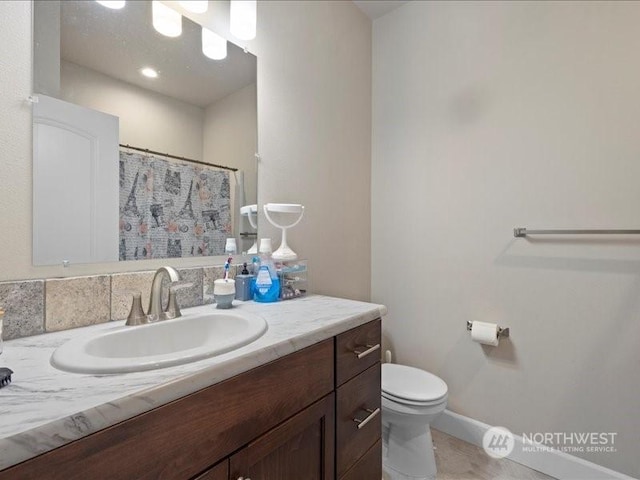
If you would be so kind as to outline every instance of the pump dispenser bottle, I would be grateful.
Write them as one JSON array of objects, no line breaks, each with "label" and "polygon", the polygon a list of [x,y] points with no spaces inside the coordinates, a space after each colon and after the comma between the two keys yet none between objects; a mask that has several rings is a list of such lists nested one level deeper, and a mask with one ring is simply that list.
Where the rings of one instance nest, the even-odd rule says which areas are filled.
[{"label": "pump dispenser bottle", "polygon": [[254,276],[250,274],[247,268],[247,264],[246,261],[243,265],[243,268],[240,274],[236,275],[235,279],[236,289],[236,299],[243,301],[252,300],[252,281],[254,278]]},{"label": "pump dispenser bottle", "polygon": [[275,266],[271,257],[272,250],[271,245],[271,239],[261,239],[260,244],[260,263],[255,281],[254,292],[254,301],[264,303],[275,302],[279,300],[280,287],[280,283]]}]

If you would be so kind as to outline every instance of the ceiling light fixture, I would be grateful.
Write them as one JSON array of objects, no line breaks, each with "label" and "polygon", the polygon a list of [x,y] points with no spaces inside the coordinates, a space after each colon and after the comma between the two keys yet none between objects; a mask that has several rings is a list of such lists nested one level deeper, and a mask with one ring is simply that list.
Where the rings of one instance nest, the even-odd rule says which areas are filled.
[{"label": "ceiling light fixture", "polygon": [[105,7],[112,9],[121,9],[125,6],[126,2],[125,0],[96,0],[99,4]]},{"label": "ceiling light fixture", "polygon": [[152,68],[148,67],[147,67],[140,69],[141,74],[149,78],[156,78],[159,76],[158,75],[157,71]]},{"label": "ceiling light fixture", "polygon": [[208,0],[187,0],[183,1],[179,1],[179,5],[186,10],[192,13],[196,13],[198,14],[207,12],[208,6]]},{"label": "ceiling light fixture", "polygon": [[257,0],[231,0],[230,5],[230,33],[241,40],[253,40],[256,36],[257,12]]},{"label": "ceiling light fixture", "polygon": [[221,60],[227,57],[227,43],[226,39],[208,29],[203,27],[202,30],[202,50],[204,55],[214,60]]},{"label": "ceiling light fixture", "polygon": [[182,15],[159,1],[155,0],[152,3],[152,22],[155,29],[162,34],[169,37],[177,37],[181,35],[182,31]]}]

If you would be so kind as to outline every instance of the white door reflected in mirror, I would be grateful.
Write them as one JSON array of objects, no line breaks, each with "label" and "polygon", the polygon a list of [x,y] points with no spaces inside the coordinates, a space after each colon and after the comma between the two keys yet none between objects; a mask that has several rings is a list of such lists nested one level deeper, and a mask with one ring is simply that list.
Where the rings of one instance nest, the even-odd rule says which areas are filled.
[{"label": "white door reflected in mirror", "polygon": [[119,199],[118,176],[118,141],[119,119],[114,116],[40,94],[37,102],[33,104],[33,259],[35,265],[53,265],[65,262],[72,263],[109,262],[118,260],[118,217]]}]

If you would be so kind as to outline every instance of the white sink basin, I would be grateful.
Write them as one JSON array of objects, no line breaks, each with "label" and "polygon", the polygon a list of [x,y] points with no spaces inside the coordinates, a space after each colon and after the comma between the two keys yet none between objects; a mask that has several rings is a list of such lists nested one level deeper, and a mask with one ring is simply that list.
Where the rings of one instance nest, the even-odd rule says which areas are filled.
[{"label": "white sink basin", "polygon": [[54,351],[51,358],[51,364],[61,370],[78,373],[101,374],[123,373],[156,369],[192,362],[227,352],[244,346],[262,336],[267,329],[267,322],[262,318],[253,314],[212,311],[198,314],[188,314],[177,319],[161,321],[156,323],[137,326],[123,326],[108,332],[89,337],[72,339]]}]

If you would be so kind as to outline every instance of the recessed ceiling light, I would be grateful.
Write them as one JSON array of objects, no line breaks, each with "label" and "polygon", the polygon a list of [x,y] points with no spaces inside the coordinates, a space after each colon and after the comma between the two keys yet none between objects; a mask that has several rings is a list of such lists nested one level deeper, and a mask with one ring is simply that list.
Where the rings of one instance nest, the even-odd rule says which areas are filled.
[{"label": "recessed ceiling light", "polygon": [[112,9],[122,9],[125,5],[126,1],[124,0],[96,0],[99,4],[105,7]]},{"label": "recessed ceiling light", "polygon": [[146,67],[141,69],[141,73],[146,77],[151,78],[156,78],[159,76],[158,75],[157,71],[149,67]]}]

